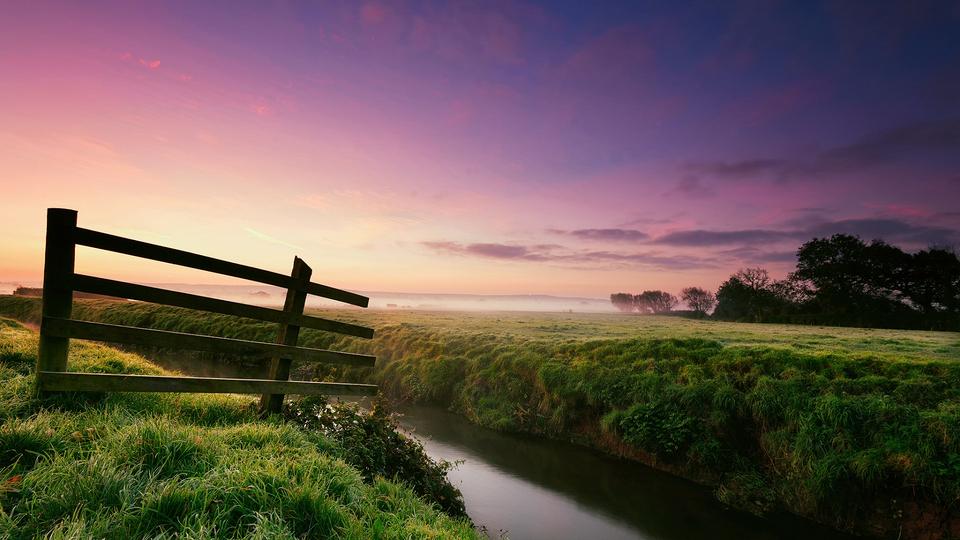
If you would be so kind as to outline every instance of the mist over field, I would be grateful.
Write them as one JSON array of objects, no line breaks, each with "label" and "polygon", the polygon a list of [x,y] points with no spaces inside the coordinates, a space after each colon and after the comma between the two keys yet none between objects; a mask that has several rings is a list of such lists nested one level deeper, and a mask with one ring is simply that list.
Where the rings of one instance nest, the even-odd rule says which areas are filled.
[{"label": "mist over field", "polygon": [[[402,310],[483,311],[575,312],[606,313],[617,311],[607,298],[568,297],[547,295],[497,295],[463,294],[385,292],[356,291],[370,298],[369,307],[375,309]],[[266,285],[214,285],[171,283],[150,283],[151,286],[192,294],[263,306],[283,306],[285,291],[277,287]],[[311,295],[307,297],[306,307],[355,309],[338,302]],[[39,283],[11,283],[0,283],[0,294],[11,294],[18,286],[39,287]]]}]

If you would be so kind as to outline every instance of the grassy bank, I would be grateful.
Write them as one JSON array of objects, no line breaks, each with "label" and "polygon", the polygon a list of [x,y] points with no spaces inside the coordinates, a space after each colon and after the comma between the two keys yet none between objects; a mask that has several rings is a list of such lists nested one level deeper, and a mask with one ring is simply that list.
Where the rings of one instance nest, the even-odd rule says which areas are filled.
[{"label": "grassy bank", "polygon": [[[721,500],[758,513],[778,507],[845,529],[886,536],[944,538],[960,536],[960,335],[947,333],[881,331],[725,323],[668,318],[592,315],[405,313],[343,311],[336,316],[375,325],[378,337],[371,343],[305,331],[300,344],[375,353],[379,361],[375,371],[313,372],[300,367],[299,376],[340,377],[377,382],[393,398],[445,405],[484,426],[574,440],[714,485]],[[273,326],[145,304],[79,302],[75,316],[92,320],[237,337],[271,339]],[[0,310],[29,320],[37,316],[38,304],[0,299]]]},{"label": "grassy bank", "polygon": [[[402,476],[389,480],[375,473],[399,458],[375,453],[371,441],[337,430],[301,429],[322,427],[315,421],[258,420],[249,397],[142,394],[68,395],[39,401],[30,396],[37,341],[35,333],[11,321],[0,318],[0,477],[0,538],[353,538],[476,538],[469,521],[451,518],[404,486]],[[102,346],[77,342],[71,345],[71,369],[95,372],[163,373],[160,369],[139,357]],[[410,474],[424,474],[417,454],[400,458]],[[401,446],[392,430],[381,434],[396,452]],[[352,424],[368,427],[385,425],[349,416]],[[334,417],[342,420],[351,412],[337,408]],[[347,455],[366,454],[351,465]]]}]

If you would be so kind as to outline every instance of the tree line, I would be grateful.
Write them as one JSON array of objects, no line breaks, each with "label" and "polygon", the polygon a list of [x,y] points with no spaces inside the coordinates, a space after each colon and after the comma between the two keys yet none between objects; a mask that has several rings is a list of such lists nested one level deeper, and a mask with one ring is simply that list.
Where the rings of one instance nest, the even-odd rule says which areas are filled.
[{"label": "tree line", "polygon": [[[828,238],[814,238],[798,248],[796,269],[783,280],[772,279],[764,268],[745,268],[735,273],[720,286],[715,295],[698,287],[685,288],[680,297],[689,305],[692,315],[705,316],[716,303],[712,318],[731,321],[788,323],[910,329],[960,330],[960,258],[950,249],[933,247],[910,254],[881,240],[866,242],[855,236],[838,234]],[[612,303],[623,311],[636,311],[644,313],[667,313],[679,303],[675,297],[662,291],[645,291],[639,295],[619,293],[611,296]],[[654,310],[649,302],[642,299],[661,295],[673,298],[673,303],[659,302],[660,311]]]},{"label": "tree line", "polygon": [[667,292],[659,290],[647,290],[638,294],[616,293],[610,296],[612,304],[622,312],[633,312],[651,314],[663,314],[672,312],[681,300],[689,306],[692,313],[704,317],[713,307],[715,300],[713,293],[699,287],[689,287],[682,290],[679,298]]}]

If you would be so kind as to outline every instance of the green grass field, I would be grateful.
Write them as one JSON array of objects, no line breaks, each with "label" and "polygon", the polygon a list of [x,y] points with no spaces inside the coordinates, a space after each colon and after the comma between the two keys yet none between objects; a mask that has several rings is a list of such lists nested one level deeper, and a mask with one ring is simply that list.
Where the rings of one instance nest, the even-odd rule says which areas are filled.
[{"label": "green grass field", "polygon": [[[783,347],[799,351],[853,353],[893,360],[960,360],[960,333],[794,325],[738,323],[665,316],[593,313],[461,312],[438,311],[331,309],[323,310],[313,309],[309,313],[323,317],[380,328],[401,327],[438,333],[493,336],[507,340],[543,340],[555,342],[568,342],[601,339],[677,339],[694,338],[712,340],[725,345],[759,345]],[[150,304],[87,300],[77,304],[81,314],[88,312],[93,319],[104,320],[112,312],[116,321],[139,319],[155,321],[170,313],[172,320],[158,321],[167,329],[197,325],[188,310],[157,310]],[[0,312],[35,324],[39,323],[39,300],[35,298],[0,296]],[[259,327],[272,331],[272,327],[241,319],[213,316],[207,328],[225,335],[230,329],[217,327],[218,322],[229,321],[230,326],[243,327],[245,332],[258,332]],[[184,320],[180,314],[189,314]]]},{"label": "green grass field", "polygon": [[[143,394],[65,395],[43,400],[31,398],[32,369],[36,360],[37,334],[7,319],[0,319],[0,478],[0,538],[357,538],[473,538],[477,536],[468,520],[451,518],[420,498],[401,481],[368,474],[347,462],[374,444],[369,440],[339,438],[275,417],[266,421],[258,419],[249,397]],[[161,374],[162,370],[142,358],[104,346],[77,342],[71,345],[71,369],[95,372]],[[364,424],[346,410],[337,419]],[[403,447],[392,434],[388,441],[397,452]]]},{"label": "green grass field", "polygon": [[[392,400],[437,404],[487,427],[570,440],[711,484],[722,501],[758,513],[780,508],[844,529],[875,535],[948,537],[960,528],[960,334],[730,323],[649,316],[572,314],[411,312],[342,310],[320,313],[329,317],[372,325],[378,332],[372,342],[307,330],[301,333],[301,345],[377,354],[375,369],[296,367],[298,378],[376,382]],[[111,323],[260,340],[273,340],[275,326],[228,317],[129,302],[77,301],[74,317]],[[0,297],[0,314],[34,322],[39,319],[39,301]]]},{"label": "green grass field", "polygon": [[671,316],[589,313],[453,312],[405,311],[312,310],[317,315],[379,327],[401,325],[432,331],[495,335],[504,339],[515,338],[565,342],[601,339],[679,339],[694,338],[712,340],[727,345],[765,345],[791,348],[800,351],[858,353],[898,360],[960,359],[960,333],[768,324],[755,324],[693,319]]}]

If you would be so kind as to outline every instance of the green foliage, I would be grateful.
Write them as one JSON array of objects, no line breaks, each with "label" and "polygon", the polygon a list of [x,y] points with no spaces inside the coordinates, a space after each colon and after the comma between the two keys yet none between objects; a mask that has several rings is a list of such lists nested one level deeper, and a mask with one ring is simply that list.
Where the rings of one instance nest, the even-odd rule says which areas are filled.
[{"label": "green foliage", "polygon": [[[447,515],[403,485],[406,474],[428,473],[433,489],[441,490],[443,467],[430,464],[420,449],[401,440],[386,419],[344,412],[336,418],[357,423],[371,440],[360,440],[359,433],[339,438],[279,419],[259,420],[249,398],[234,396],[136,394],[114,394],[83,399],[74,393],[43,400],[32,399],[29,367],[35,363],[36,334],[8,321],[0,321],[0,464],[0,538],[356,538],[477,538],[470,521]],[[128,372],[163,372],[141,358],[104,347],[78,342],[71,344],[71,367]],[[381,451],[398,442],[383,465],[360,471],[344,457],[378,445]],[[393,471],[392,480],[380,474]]]},{"label": "green foliage", "polygon": [[461,493],[447,479],[447,472],[454,464],[445,461],[435,462],[425,452],[419,442],[400,433],[398,426],[387,412],[385,403],[377,402],[371,410],[366,411],[349,404],[331,404],[321,397],[303,399],[286,403],[283,416],[306,430],[321,433],[337,443],[337,455],[360,472],[367,481],[382,477],[407,484],[421,497],[434,503],[450,516],[467,517]]},{"label": "green foliage", "polygon": [[619,414],[614,424],[626,443],[668,459],[675,458],[685,450],[694,436],[694,419],[663,404],[655,403],[636,404]]}]

